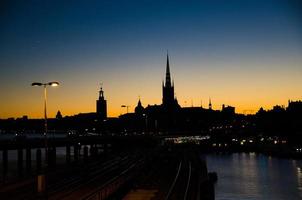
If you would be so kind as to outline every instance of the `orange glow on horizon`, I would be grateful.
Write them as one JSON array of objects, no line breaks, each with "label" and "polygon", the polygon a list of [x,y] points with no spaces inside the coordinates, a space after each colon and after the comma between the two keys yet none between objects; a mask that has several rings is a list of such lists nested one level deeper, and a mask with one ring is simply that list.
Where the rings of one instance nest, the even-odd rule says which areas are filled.
[{"label": "orange glow on horizon", "polygon": [[[175,94],[181,107],[190,107],[193,101],[193,106],[200,107],[201,103],[204,108],[208,108],[208,100],[211,98],[214,110],[221,110],[222,104],[234,106],[236,113],[241,113],[245,114],[256,113],[262,107],[265,109],[272,109],[274,105],[282,105],[286,107],[289,99],[294,100],[301,100],[302,83],[300,65],[298,61],[292,62],[288,62],[270,63],[275,69],[268,67],[268,64],[254,63],[245,62],[246,65],[257,66],[252,71],[245,68],[240,68],[242,62],[234,63],[208,63],[200,61],[192,63],[170,59],[170,64],[171,74],[175,84]],[[98,97],[99,83],[103,82],[104,95],[107,102],[108,117],[117,117],[122,114],[126,113],[126,109],[121,107],[121,105],[129,105],[129,112],[133,112],[140,96],[144,107],[155,104],[160,105],[162,101],[162,92],[161,83],[163,79],[165,71],[165,60],[161,60],[145,68],[129,71],[125,68],[108,71],[98,71],[88,72],[84,70],[68,72],[59,75],[55,72],[44,80],[57,80],[61,83],[59,87],[50,87],[47,89],[48,95],[48,115],[50,118],[55,116],[59,109],[64,117],[81,113],[96,112],[96,101]],[[32,80],[38,80],[34,75],[18,82],[13,82],[9,85],[0,85],[0,89],[3,95],[0,101],[0,118],[19,117],[26,115],[30,118],[43,118],[43,88],[35,88],[30,86]],[[283,67],[287,65],[292,66],[290,71]],[[190,70],[181,66],[186,65]],[[220,66],[224,66],[223,70]]]},{"label": "orange glow on horizon", "polygon": [[[95,108],[93,103],[89,102],[88,104],[79,104],[83,106],[76,106],[76,108],[69,107],[63,108],[58,108],[51,102],[48,108],[48,118],[54,118],[58,110],[60,110],[63,116],[70,116],[75,115],[81,113],[86,113],[95,112]],[[252,106],[247,104],[245,105],[239,102],[236,104],[224,104],[227,105],[234,106],[236,113],[241,114],[255,114],[262,106],[266,110],[272,109],[276,105],[281,105],[287,107],[287,100],[283,99],[285,100],[279,103],[274,102],[265,104],[255,104]],[[40,102],[38,105],[30,106],[32,108],[27,112],[21,112],[17,110],[10,110],[2,113],[1,119],[11,118],[9,117],[18,118],[26,115],[30,118],[43,118],[43,102]],[[121,107],[121,105],[114,105],[110,104],[110,99],[107,99],[107,103],[108,117],[117,117],[121,115],[126,113],[126,108]],[[183,101],[179,102],[182,107],[192,107],[192,101],[194,107],[201,107],[201,102],[195,99],[191,101]],[[215,99],[212,99],[213,110],[221,110],[223,102],[216,102]],[[131,104],[126,104],[129,105],[129,112],[134,112],[135,107],[138,101],[135,101]],[[208,110],[208,100],[202,102],[202,107]],[[146,100],[142,99],[142,103],[145,108],[148,105]],[[154,101],[152,102],[150,101],[149,105],[155,105]],[[159,101],[155,104],[159,105],[162,103]]]}]

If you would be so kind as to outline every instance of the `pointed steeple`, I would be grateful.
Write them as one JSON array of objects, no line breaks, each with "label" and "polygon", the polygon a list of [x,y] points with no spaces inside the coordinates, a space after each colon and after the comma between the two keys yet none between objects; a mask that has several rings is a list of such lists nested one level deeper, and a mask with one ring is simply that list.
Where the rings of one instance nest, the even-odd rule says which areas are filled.
[{"label": "pointed steeple", "polygon": [[139,100],[137,106],[135,108],[135,113],[137,114],[141,114],[139,115],[143,114],[144,110],[144,107],[143,107],[139,96]]},{"label": "pointed steeple", "polygon": [[171,78],[170,73],[169,60],[169,56],[167,52],[167,57],[166,72],[166,79],[165,86],[167,87],[171,87]]},{"label": "pointed steeple", "polygon": [[163,106],[169,110],[178,108],[178,106],[179,106],[176,98],[176,94],[174,92],[174,81],[172,81],[170,73],[169,56],[168,51],[167,53],[166,71],[166,73],[165,82],[164,82],[162,90],[163,92]]},{"label": "pointed steeple", "polygon": [[166,70],[166,74],[170,74],[169,61],[169,56],[167,52],[167,59]]},{"label": "pointed steeple", "polygon": [[141,106],[141,104],[140,95],[139,98],[138,105]]},{"label": "pointed steeple", "polygon": [[212,107],[211,98],[209,98],[209,109],[212,110]]},{"label": "pointed steeple", "polygon": [[104,100],[104,92],[102,88],[102,84],[99,92],[99,100]]}]

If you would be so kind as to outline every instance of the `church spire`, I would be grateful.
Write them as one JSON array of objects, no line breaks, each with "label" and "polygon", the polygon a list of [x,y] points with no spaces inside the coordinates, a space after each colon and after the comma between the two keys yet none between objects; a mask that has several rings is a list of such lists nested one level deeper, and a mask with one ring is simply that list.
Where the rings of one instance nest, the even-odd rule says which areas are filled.
[{"label": "church spire", "polygon": [[104,92],[102,88],[102,82],[101,85],[99,93],[99,100],[104,100]]},{"label": "church spire", "polygon": [[139,95],[139,98],[138,105],[142,106],[141,105],[141,100]]},{"label": "church spire", "polygon": [[102,88],[102,83],[99,91],[99,98],[100,99],[96,100],[96,112],[98,117],[102,120],[106,119],[107,117],[107,101],[106,101],[104,96],[104,92]]},{"label": "church spire", "polygon": [[169,56],[167,52],[167,57],[166,72],[166,79],[165,86],[167,87],[171,87],[171,78],[170,73],[169,60]]}]

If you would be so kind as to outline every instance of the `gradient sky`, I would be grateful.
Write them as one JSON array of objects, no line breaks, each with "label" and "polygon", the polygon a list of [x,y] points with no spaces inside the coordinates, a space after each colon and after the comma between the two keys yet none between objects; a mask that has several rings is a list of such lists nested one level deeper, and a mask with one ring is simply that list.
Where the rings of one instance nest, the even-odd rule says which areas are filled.
[{"label": "gradient sky", "polygon": [[8,0],[0,2],[0,118],[17,117],[27,115],[31,118],[39,118],[43,116],[43,89],[29,86],[34,81],[58,81],[62,84],[56,88],[48,88],[48,115],[53,118],[59,109],[64,116],[95,111],[95,101],[98,97],[99,86],[102,81],[108,106],[109,116],[117,116],[126,111],[120,105],[125,104],[130,106],[129,111],[133,110],[140,96],[144,106],[151,104],[161,104],[162,93],[161,84],[164,77],[167,50],[169,51],[171,72],[175,82],[175,92],[181,106],[200,106],[202,100],[203,107],[207,107],[209,97],[211,97],[214,109],[220,109],[222,104],[235,106],[237,112],[245,113],[256,112],[261,106],[269,110],[275,104],[287,105],[288,99],[302,99],[302,4],[299,0],[211,0],[188,1],[124,0],[119,1],[111,0],[69,1],[57,0]]}]

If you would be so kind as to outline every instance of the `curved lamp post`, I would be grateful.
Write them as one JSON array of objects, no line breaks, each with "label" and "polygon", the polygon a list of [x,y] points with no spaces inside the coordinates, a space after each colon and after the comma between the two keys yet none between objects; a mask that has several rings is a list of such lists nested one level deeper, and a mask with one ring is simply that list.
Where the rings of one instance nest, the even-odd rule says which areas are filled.
[{"label": "curved lamp post", "polygon": [[[55,87],[59,85],[59,82],[58,82],[52,81],[54,82],[42,83],[38,82],[34,82],[30,85],[33,86],[43,86],[44,88],[44,125],[45,131],[44,135],[45,139],[45,151],[46,165],[48,165],[48,152],[47,135],[47,90],[47,86],[50,86]],[[38,178],[38,192],[46,192],[46,187],[47,189],[46,183],[46,179],[45,177],[47,172],[45,170],[45,174],[43,175],[39,175]],[[47,166],[46,167],[47,169]]]},{"label": "curved lamp post", "polygon": [[47,125],[47,90],[47,86],[50,86],[55,87],[59,85],[59,82],[58,82],[52,81],[54,82],[42,83],[38,82],[34,82],[30,85],[35,86],[43,86],[44,88],[44,126],[45,130],[44,134],[45,138],[45,151],[46,161],[48,161],[48,152],[47,135],[48,128]]},{"label": "curved lamp post", "polygon": [[47,88],[46,90],[47,86],[50,86],[55,87],[59,85],[59,82],[52,81],[54,82],[42,83],[38,82],[34,82],[30,85],[35,86],[43,86],[44,88],[44,117],[45,123],[44,125],[45,129],[45,133],[44,133],[46,136],[47,132]]}]

